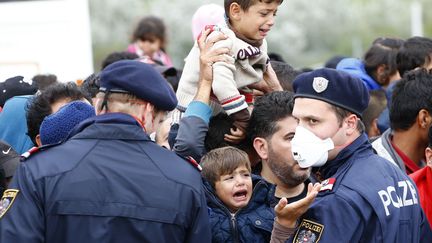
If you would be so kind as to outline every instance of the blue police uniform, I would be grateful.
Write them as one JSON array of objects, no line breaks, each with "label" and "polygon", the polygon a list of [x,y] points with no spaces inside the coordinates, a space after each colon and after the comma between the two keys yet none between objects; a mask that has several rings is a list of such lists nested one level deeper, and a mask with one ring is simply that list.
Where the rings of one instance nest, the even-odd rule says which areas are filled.
[{"label": "blue police uniform", "polygon": [[[292,242],[369,242],[390,242],[395,243],[432,242],[431,230],[419,203],[417,188],[408,176],[388,161],[374,153],[365,133],[361,133],[352,143],[341,150],[333,160],[328,161],[318,169],[321,177],[328,180],[323,181],[321,190],[313,204],[300,220],[298,228],[295,234],[292,238]],[[306,98],[320,100],[348,111],[361,118],[363,111],[368,107],[369,95],[368,90],[361,80],[343,72],[330,69],[320,69],[297,76],[293,83],[295,98]]]},{"label": "blue police uniform", "polygon": [[211,238],[206,201],[199,171],[174,153],[156,145],[143,130],[142,122],[125,113],[113,113],[108,109],[109,95],[113,93],[129,94],[149,103],[159,110],[166,111],[173,110],[177,104],[176,96],[164,78],[151,66],[138,61],[125,60],[112,63],[102,71],[100,80],[101,90],[105,95],[100,109],[106,109],[108,113],[90,118],[81,123],[74,129],[66,142],[34,155],[19,167],[10,186],[5,192],[0,202],[0,242],[60,242],[64,243],[89,242],[209,242]]},{"label": "blue police uniform", "polygon": [[33,155],[20,166],[10,186],[9,207],[0,220],[0,242],[116,242],[209,242],[211,238],[205,196],[201,184],[201,178],[198,170],[171,152],[153,143],[134,118],[123,113],[109,113],[89,119],[78,127],[75,135],[63,144]]},{"label": "blue police uniform", "polygon": [[291,242],[390,242],[394,243],[425,242],[432,242],[430,227],[420,206],[416,187],[412,181],[397,168],[384,159],[374,154],[371,146],[366,135],[364,133],[350,145],[342,150],[334,160],[330,161],[319,170],[324,178],[328,178],[329,183],[323,182],[323,188],[312,205],[299,222],[299,227]]}]

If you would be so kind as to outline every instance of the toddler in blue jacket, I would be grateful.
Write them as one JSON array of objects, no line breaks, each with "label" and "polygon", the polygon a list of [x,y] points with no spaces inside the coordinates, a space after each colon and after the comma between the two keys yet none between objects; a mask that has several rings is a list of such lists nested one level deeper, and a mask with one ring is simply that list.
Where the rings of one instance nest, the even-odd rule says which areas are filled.
[{"label": "toddler in blue jacket", "polygon": [[201,161],[202,172],[209,211],[209,215],[212,232],[212,242],[270,242],[271,234],[275,215],[274,210],[271,206],[274,199],[274,186],[268,183],[258,176],[252,175],[250,163],[248,156],[245,152],[233,147],[223,147],[211,151],[204,156]]}]

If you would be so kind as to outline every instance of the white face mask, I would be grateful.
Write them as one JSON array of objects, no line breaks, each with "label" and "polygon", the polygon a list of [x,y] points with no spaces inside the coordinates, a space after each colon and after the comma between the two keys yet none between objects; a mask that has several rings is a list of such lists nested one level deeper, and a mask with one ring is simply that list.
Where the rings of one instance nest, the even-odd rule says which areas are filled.
[{"label": "white face mask", "polygon": [[306,128],[297,125],[295,135],[291,142],[292,153],[294,158],[298,163],[301,168],[315,167],[319,167],[323,165],[327,162],[328,156],[328,151],[333,149],[334,145],[333,141],[329,138],[323,140],[318,137]]}]

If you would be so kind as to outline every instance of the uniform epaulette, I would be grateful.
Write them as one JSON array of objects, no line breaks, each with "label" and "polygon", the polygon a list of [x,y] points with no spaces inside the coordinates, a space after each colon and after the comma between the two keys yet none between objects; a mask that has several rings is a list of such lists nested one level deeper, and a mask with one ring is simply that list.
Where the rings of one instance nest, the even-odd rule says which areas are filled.
[{"label": "uniform epaulette", "polygon": [[193,157],[189,156],[182,156],[178,155],[182,158],[188,162],[193,166],[200,172],[202,171],[202,167],[199,164]]},{"label": "uniform epaulette", "polygon": [[21,161],[25,161],[26,160],[33,155],[41,151],[43,151],[52,147],[54,147],[62,143],[63,142],[58,142],[60,143],[57,143],[45,145],[38,147],[33,147],[26,152],[25,151],[22,155],[21,153]]},{"label": "uniform epaulette", "polygon": [[336,181],[336,178],[330,178],[325,180],[321,183],[321,187],[320,192],[325,191],[330,191],[332,190],[334,185]]}]

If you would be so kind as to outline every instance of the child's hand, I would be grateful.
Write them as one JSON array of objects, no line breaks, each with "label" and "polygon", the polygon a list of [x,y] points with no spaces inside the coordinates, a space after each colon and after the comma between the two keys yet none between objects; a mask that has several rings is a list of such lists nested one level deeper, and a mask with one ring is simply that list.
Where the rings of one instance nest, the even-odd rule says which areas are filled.
[{"label": "child's hand", "polygon": [[309,183],[308,188],[308,192],[306,197],[298,201],[288,204],[287,198],[281,198],[277,205],[275,207],[276,221],[283,226],[290,228],[294,228],[299,217],[305,213],[316,197],[318,193],[321,188],[321,184],[317,183],[312,186],[312,183]]},{"label": "child's hand", "polygon": [[283,89],[277,77],[275,72],[270,63],[267,66],[266,72],[263,75],[263,80],[257,83],[248,86],[248,87],[259,90],[265,93],[269,93],[275,91],[283,91]]},{"label": "child's hand", "polygon": [[246,136],[246,132],[236,127],[230,129],[230,134],[225,134],[224,136],[224,140],[230,143],[234,144],[238,144],[243,140],[244,140]]}]

